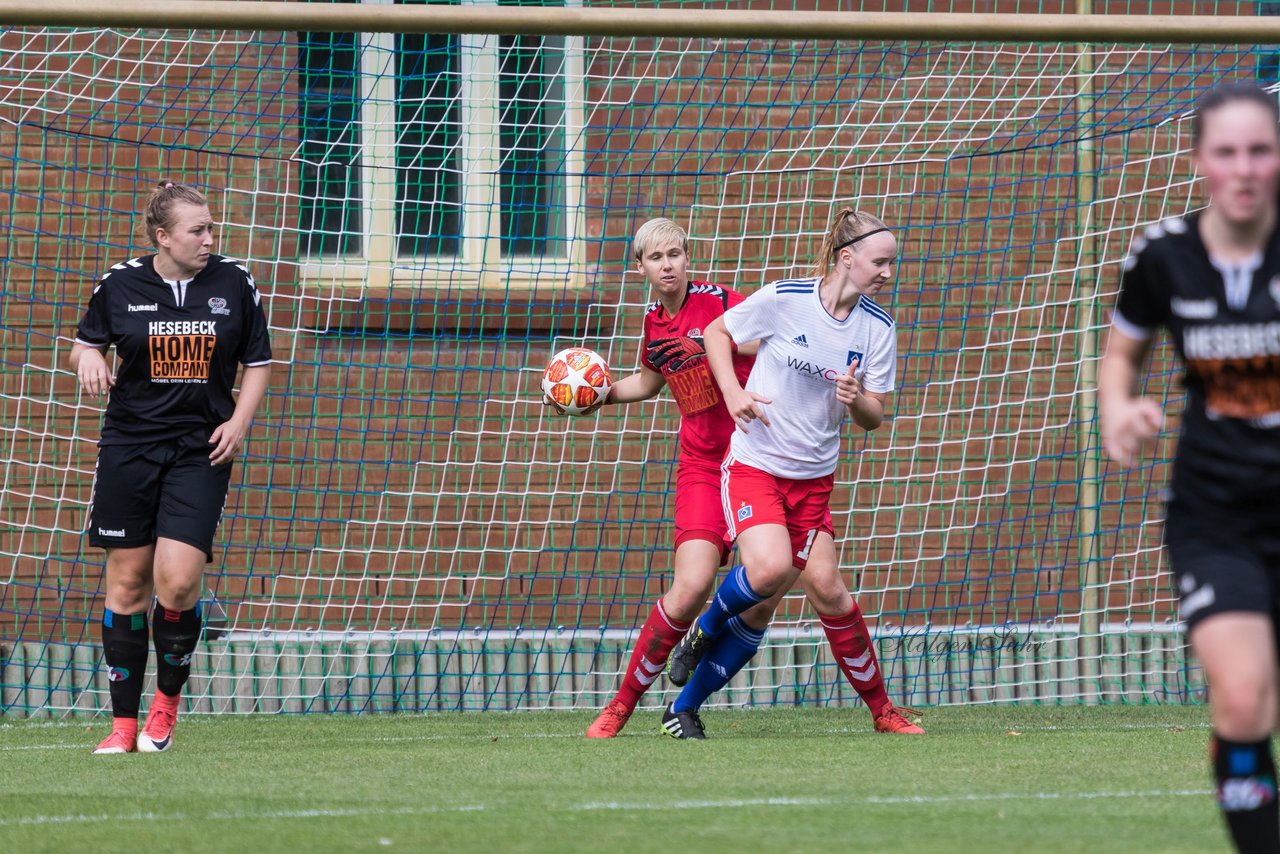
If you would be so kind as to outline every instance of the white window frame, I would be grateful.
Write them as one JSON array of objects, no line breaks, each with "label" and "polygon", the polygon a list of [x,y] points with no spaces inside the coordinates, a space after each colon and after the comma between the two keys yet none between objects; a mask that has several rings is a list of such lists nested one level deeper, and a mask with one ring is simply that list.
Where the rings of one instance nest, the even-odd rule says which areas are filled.
[{"label": "white window frame", "polygon": [[[498,35],[463,34],[459,36],[459,91],[462,147],[459,152],[460,192],[462,206],[460,252],[456,255],[401,258],[396,251],[396,186],[395,33],[362,33],[361,38],[361,174],[361,253],[328,257],[302,257],[299,262],[303,281],[347,289],[436,288],[464,285],[498,289],[554,285],[585,286],[584,219],[582,215],[585,78],[583,38],[564,37],[563,132],[567,150],[563,180],[563,239],[551,243],[565,247],[563,256],[501,256],[501,204],[497,169],[500,159]],[[497,0],[460,0],[463,5],[494,6]],[[392,5],[395,0],[360,0],[365,5]],[[565,6],[581,6],[581,0],[565,0]]]}]

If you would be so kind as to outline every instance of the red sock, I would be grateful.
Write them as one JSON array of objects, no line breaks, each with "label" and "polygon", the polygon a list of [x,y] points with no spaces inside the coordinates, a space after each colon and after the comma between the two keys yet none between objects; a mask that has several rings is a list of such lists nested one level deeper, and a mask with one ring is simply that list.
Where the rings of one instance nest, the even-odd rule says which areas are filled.
[{"label": "red sock", "polygon": [[624,680],[615,698],[633,710],[641,697],[662,672],[670,652],[688,630],[690,623],[678,623],[667,616],[660,599],[651,611],[641,631],[630,659]]},{"label": "red sock", "polygon": [[821,617],[821,623],[826,634],[840,669],[866,704],[874,717],[891,706],[876,657],[873,645],[860,608],[855,601],[851,611],[843,617]]}]

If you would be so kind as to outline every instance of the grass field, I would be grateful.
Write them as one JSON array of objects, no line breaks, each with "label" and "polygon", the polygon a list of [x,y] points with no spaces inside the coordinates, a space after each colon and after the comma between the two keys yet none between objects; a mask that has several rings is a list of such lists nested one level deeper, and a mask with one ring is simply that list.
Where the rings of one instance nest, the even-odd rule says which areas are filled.
[{"label": "grass field", "polygon": [[1206,758],[1207,711],[1198,707],[985,707],[931,709],[925,738],[873,735],[865,710],[782,709],[707,713],[708,742],[678,742],[658,733],[656,714],[639,712],[619,739],[600,742],[581,738],[589,713],[541,713],[363,717],[192,717],[180,721],[175,749],[164,755],[90,756],[106,729],[104,721],[0,723],[0,851],[9,852],[510,851],[841,851],[1227,851],[1210,794]]}]

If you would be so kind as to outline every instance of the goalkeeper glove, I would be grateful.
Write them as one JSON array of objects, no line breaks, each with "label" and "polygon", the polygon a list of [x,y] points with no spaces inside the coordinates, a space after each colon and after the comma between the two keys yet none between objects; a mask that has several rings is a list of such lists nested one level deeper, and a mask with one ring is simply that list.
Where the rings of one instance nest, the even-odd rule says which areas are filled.
[{"label": "goalkeeper glove", "polygon": [[701,336],[680,336],[654,340],[647,345],[650,361],[654,367],[660,370],[665,366],[669,366],[668,372],[673,373],[680,370],[684,366],[704,357],[706,353]]}]

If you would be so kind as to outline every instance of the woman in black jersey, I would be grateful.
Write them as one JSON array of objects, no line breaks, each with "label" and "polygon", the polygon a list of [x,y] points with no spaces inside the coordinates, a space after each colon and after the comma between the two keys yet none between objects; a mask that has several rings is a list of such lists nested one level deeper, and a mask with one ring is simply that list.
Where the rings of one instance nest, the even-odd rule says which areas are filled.
[{"label": "woman in black jersey", "polygon": [[1180,614],[1208,682],[1217,798],[1235,845],[1242,851],[1280,852],[1280,820],[1270,736],[1278,721],[1277,624],[1280,617],[1280,232],[1277,228],[1277,191],[1280,187],[1280,128],[1276,97],[1250,84],[1226,84],[1201,99],[1192,123],[1195,160],[1210,197],[1206,211],[1151,227],[1125,260],[1121,290],[1098,380],[1103,447],[1110,458],[1127,465],[1163,425],[1163,413],[1156,401],[1134,394],[1152,333],[1164,327],[1186,368],[1187,401],[1172,474],[1164,538],[1180,596]]},{"label": "woman in black jersey", "polygon": [[[89,527],[89,544],[106,549],[106,596],[102,636],[113,714],[113,730],[94,753],[160,752],[171,747],[179,702],[202,626],[199,602],[204,565],[211,560],[213,539],[227,495],[232,464],[267,387],[271,354],[266,322],[254,280],[243,265],[211,253],[215,226],[203,195],[191,188],[165,181],[152,191],[145,213],[146,229],[156,253],[113,265],[94,290],[68,359],[85,394],[110,394],[101,432]],[[141,733],[137,722],[148,655],[148,609],[154,596],[151,633],[157,657],[157,690]],[[114,378],[104,355],[115,345],[120,368]],[[238,399],[232,392],[238,365],[244,366]]]}]

